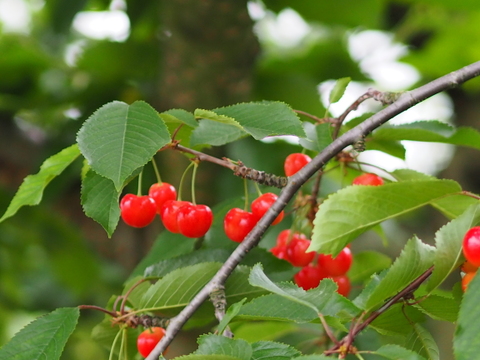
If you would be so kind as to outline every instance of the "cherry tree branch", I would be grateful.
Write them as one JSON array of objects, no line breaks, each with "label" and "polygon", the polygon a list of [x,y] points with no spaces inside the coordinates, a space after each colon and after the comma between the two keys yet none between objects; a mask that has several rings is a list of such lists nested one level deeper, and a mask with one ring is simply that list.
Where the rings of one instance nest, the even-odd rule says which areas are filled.
[{"label": "cherry tree branch", "polygon": [[422,101],[440,92],[457,86],[468,80],[480,75],[480,61],[479,61],[439,78],[416,89],[404,93],[393,103],[336,139],[303,168],[289,179],[288,184],[282,190],[277,200],[269,209],[243,241],[232,253],[212,279],[202,288],[187,306],[170,322],[165,335],[145,360],[157,360],[186,322],[209,296],[213,289],[223,285],[228,277],[251,249],[257,245],[266,230],[293,197],[303,184],[337,154],[363,136],[365,136],[395,116]]}]

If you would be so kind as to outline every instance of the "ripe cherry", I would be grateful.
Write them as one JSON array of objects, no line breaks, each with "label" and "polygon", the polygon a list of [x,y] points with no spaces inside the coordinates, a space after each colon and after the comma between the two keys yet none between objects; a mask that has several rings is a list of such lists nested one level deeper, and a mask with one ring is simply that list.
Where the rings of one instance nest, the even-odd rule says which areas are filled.
[{"label": "ripe cherry", "polygon": [[461,271],[463,271],[465,273],[476,272],[478,269],[478,267],[474,266],[472,263],[467,260],[461,266]]},{"label": "ripe cherry", "polygon": [[[264,193],[252,202],[251,207],[251,211],[259,220],[263,216],[272,205],[276,201],[278,197],[275,193]],[[283,210],[276,218],[271,225],[275,225],[282,221],[284,214]]]},{"label": "ripe cherry", "polygon": [[334,281],[335,281],[338,287],[337,292],[341,295],[345,297],[347,297],[350,291],[351,287],[350,281],[347,275],[341,275],[339,276],[334,276],[330,278]]},{"label": "ripe cherry", "polygon": [[168,200],[162,205],[160,213],[161,218],[164,225],[166,229],[173,233],[181,233],[178,226],[177,215],[179,209],[185,205],[191,205],[191,202],[186,201]]},{"label": "ripe cherry", "polygon": [[289,155],[288,155],[284,163],[284,169],[286,176],[292,176],[312,160],[308,155],[300,153],[293,153]]},{"label": "ripe cherry", "polygon": [[244,239],[257,223],[257,217],[251,213],[243,210],[239,208],[231,208],[227,213],[224,219],[224,230],[227,236],[232,240],[236,242],[242,242]]},{"label": "ripe cherry", "polygon": [[476,273],[477,272],[469,272],[464,275],[461,281],[461,286],[464,293],[467,289],[469,284],[474,277]]},{"label": "ripe cherry", "polygon": [[475,266],[480,267],[480,226],[472,228],[468,230],[464,237],[463,242],[463,252],[465,257],[471,264]]},{"label": "ripe cherry", "polygon": [[314,258],[316,252],[305,252],[310,245],[310,241],[302,234],[294,234],[291,240],[286,247],[286,258],[293,266],[302,267],[308,265]]},{"label": "ripe cherry", "polygon": [[191,238],[196,238],[204,236],[210,228],[212,224],[213,220],[213,215],[211,210],[208,206],[204,205],[199,205],[187,204],[178,209],[177,215],[177,222],[178,228],[180,233],[185,236]]},{"label": "ripe cherry", "polygon": [[137,339],[137,348],[139,352],[143,357],[147,357],[155,347],[160,340],[162,339],[165,334],[165,329],[158,327],[154,327],[147,329],[140,333]]},{"label": "ripe cherry", "polygon": [[177,196],[176,190],[174,186],[165,182],[160,183],[156,183],[152,185],[149,190],[149,196],[155,201],[157,208],[157,213],[160,214],[162,205],[169,200],[175,200]]},{"label": "ripe cherry", "polygon": [[144,227],[150,224],[153,220],[156,214],[156,206],[154,200],[147,196],[138,196],[134,194],[126,194],[122,199],[120,203],[121,216],[124,222],[130,226],[139,228]]},{"label": "ripe cherry", "polygon": [[346,274],[350,268],[353,260],[352,254],[349,248],[345,247],[334,259],[331,255],[320,254],[318,260],[318,264],[326,270],[329,275],[334,276],[338,276]]},{"label": "ripe cherry", "polygon": [[371,173],[365,173],[355,178],[352,183],[354,185],[362,185],[379,186],[384,184],[384,179],[379,176],[375,174]]},{"label": "ripe cherry", "polygon": [[324,270],[317,266],[310,264],[301,269],[299,272],[294,275],[294,281],[298,286],[303,288],[304,290],[308,290],[317,287],[322,279],[326,278],[327,274]]}]

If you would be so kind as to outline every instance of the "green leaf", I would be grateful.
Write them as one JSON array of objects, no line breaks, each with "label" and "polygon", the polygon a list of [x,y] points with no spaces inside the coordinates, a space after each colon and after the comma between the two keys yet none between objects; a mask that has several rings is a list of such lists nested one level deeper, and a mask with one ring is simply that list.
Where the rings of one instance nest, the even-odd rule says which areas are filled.
[{"label": "green leaf", "polygon": [[405,160],[406,153],[406,149],[400,142],[380,139],[372,138],[368,138],[366,142],[366,150],[375,150],[380,151],[398,158]]},{"label": "green leaf", "polygon": [[198,126],[198,123],[195,118],[194,114],[182,109],[173,109],[160,113],[159,115],[163,121],[167,124],[170,122],[178,123],[179,122],[194,128]]},{"label": "green leaf", "polygon": [[125,354],[125,350],[127,354],[126,358],[133,359],[138,353],[136,342],[138,336],[140,332],[140,328],[135,329],[127,328],[122,328],[118,326],[112,326],[112,321],[111,317],[107,315],[102,322],[98,324],[93,328],[91,336],[94,341],[103,348],[112,353],[118,356],[120,353]]},{"label": "green leaf", "polygon": [[448,276],[454,270],[465,260],[462,253],[462,243],[465,233],[472,227],[480,224],[480,204],[477,200],[477,204],[470,206],[467,211],[441,228],[435,235],[435,240],[437,249],[434,262],[435,266],[431,277],[427,285],[427,289],[431,291],[441,284]]},{"label": "green leaf", "polygon": [[192,133],[190,140],[191,146],[205,145],[220,146],[237,140],[248,135],[242,128],[234,125],[204,119],[199,121],[199,125]]},{"label": "green leaf", "polygon": [[430,333],[420,325],[414,322],[411,334],[407,337],[406,346],[409,348],[422,355],[428,360],[439,360],[439,350],[437,345],[434,339]]},{"label": "green leaf", "polygon": [[62,150],[58,153],[50,157],[43,162],[38,173],[34,175],[30,175],[25,178],[8,207],[6,211],[0,219],[0,222],[12,216],[23,206],[31,206],[39,204],[43,196],[43,192],[46,187],[53,179],[64,171],[66,167],[72,163],[80,154],[79,147],[75,144]]},{"label": "green leaf", "polygon": [[268,321],[260,321],[256,322],[244,321],[233,323],[231,326],[236,338],[243,339],[251,343],[258,341],[267,341],[277,339],[291,333],[295,333],[298,332],[298,328],[296,324],[290,322]]},{"label": "green leaf", "polygon": [[373,133],[373,138],[391,141],[406,140],[429,142],[437,142],[469,147],[480,149],[480,133],[475,129],[468,127],[463,127],[455,128],[447,124],[437,121],[420,121],[412,123],[394,126],[383,126]]},{"label": "green leaf", "polygon": [[259,287],[278,295],[282,296],[291,301],[296,302],[311,309],[316,313],[321,313],[324,315],[336,316],[340,311],[353,316],[358,312],[358,308],[347,299],[336,292],[337,285],[330,279],[325,279],[321,281],[320,285],[316,288],[306,291],[290,282],[279,283],[275,283],[270,280],[263,271],[262,266],[259,263],[252,268],[249,278],[250,285]]},{"label": "green leaf", "polygon": [[243,130],[243,128],[241,124],[234,118],[229,116],[219,114],[216,110],[211,111],[211,110],[200,109],[196,109],[194,113],[195,118],[200,119],[210,120],[219,123],[227,125],[231,125],[236,127],[241,130]]},{"label": "green leaf", "polygon": [[331,360],[332,358],[333,357],[322,355],[303,355],[305,356],[301,356],[293,358],[291,359],[293,360]]},{"label": "green leaf", "polygon": [[425,315],[418,310],[410,306],[403,306],[405,304],[397,303],[384,312],[373,321],[369,326],[374,329],[380,334],[390,336],[405,336],[411,332],[413,322],[421,322],[425,321]]},{"label": "green leaf", "polygon": [[416,237],[409,240],[400,254],[388,271],[384,277],[377,286],[366,303],[366,308],[371,309],[377,306],[390,297],[393,296],[432,266],[435,253],[435,248],[424,243]]},{"label": "green leaf", "polygon": [[[175,258],[179,257],[183,255],[187,256],[193,251],[194,247],[195,239],[187,238],[180,234],[175,234],[168,231],[163,231],[157,238],[149,252],[141,261],[134,270],[130,276],[130,278],[141,275],[149,276],[151,271],[152,276],[162,276],[169,272],[155,272],[154,268],[156,264],[164,260]],[[192,265],[195,263],[192,262],[187,265]],[[177,268],[171,268],[171,272]],[[147,273],[145,273],[147,268],[149,269]]]},{"label": "green leaf", "polygon": [[456,182],[449,180],[418,180],[393,183],[389,183],[381,186],[349,186],[329,196],[320,208],[315,217],[311,244],[308,251],[337,255],[349,242],[381,222],[401,215],[431,203],[444,196],[460,192],[461,188]]},{"label": "green leaf", "polygon": [[281,135],[293,135],[301,137],[305,137],[305,133],[303,129],[302,124],[295,112],[286,104],[282,102],[266,101],[258,102],[243,103],[212,110],[217,114],[233,118],[251,135],[258,140],[268,136]]},{"label": "green leaf", "polygon": [[404,348],[398,345],[384,345],[376,351],[371,352],[386,359],[393,360],[426,360],[425,358],[414,352],[410,350]]},{"label": "green leaf", "polygon": [[85,176],[82,182],[81,199],[83,210],[87,216],[93,219],[101,225],[105,230],[110,238],[117,226],[120,215],[119,200],[120,194],[115,187],[112,181],[95,173],[94,171],[90,169]]},{"label": "green leaf", "polygon": [[343,77],[345,78],[338,79],[335,84],[329,96],[329,103],[332,104],[338,102],[342,97],[343,96],[346,89],[352,78],[348,77]]},{"label": "green leaf", "polygon": [[219,335],[206,334],[199,337],[198,342],[199,346],[194,355],[225,355],[234,357],[243,360],[250,360],[253,352],[250,344],[244,340],[239,339],[237,340],[232,339]]},{"label": "green leaf", "polygon": [[354,255],[354,260],[350,269],[348,273],[349,278],[352,283],[366,280],[366,279],[371,277],[374,273],[379,272],[387,268],[391,265],[392,261],[389,257],[383,254],[379,253],[375,251],[364,251]]},{"label": "green leaf", "polygon": [[326,147],[333,141],[332,134],[332,127],[330,123],[317,124],[313,124],[309,122],[304,122],[303,124],[304,130],[306,134],[306,138],[300,138],[299,141],[300,145],[309,150],[320,152]]},{"label": "green leaf", "polygon": [[251,360],[260,360],[264,359],[273,360],[290,360],[294,356],[300,355],[300,352],[294,348],[288,345],[276,342],[268,341],[259,341],[251,344],[253,352]]},{"label": "green leaf", "polygon": [[453,348],[456,360],[467,360],[476,359],[480,351],[480,338],[478,335],[480,332],[480,323],[476,320],[480,318],[480,276],[474,276],[472,280],[469,284],[468,288],[463,297],[457,322],[453,344]]},{"label": "green leaf", "polygon": [[76,327],[79,316],[79,312],[78,308],[59,308],[52,312],[36,319],[21,330],[7,343],[0,349],[0,360],[9,360],[14,359],[23,360],[42,359],[55,360],[60,358],[66,343],[68,339]]},{"label": "green leaf", "polygon": [[460,306],[460,302],[456,299],[452,297],[441,296],[439,295],[433,294],[424,299],[417,304],[416,307],[427,315],[436,320],[454,322],[456,322]]},{"label": "green leaf", "polygon": [[223,334],[223,333],[230,322],[239,312],[246,300],[246,298],[245,298],[240,301],[232,305],[227,309],[226,313],[222,319],[217,327],[217,331],[219,334]]},{"label": "green leaf", "polygon": [[176,357],[173,359],[180,360],[243,360],[241,359],[236,357],[225,355],[210,354],[206,355],[201,355],[191,354],[184,356]]},{"label": "green leaf", "polygon": [[116,189],[120,190],[126,180],[134,171],[147,163],[159,149],[170,142],[170,135],[165,125],[154,109],[145,102],[137,101],[130,105],[116,101],[104,105],[87,119],[78,133],[77,140],[81,151],[95,172],[113,181]]}]

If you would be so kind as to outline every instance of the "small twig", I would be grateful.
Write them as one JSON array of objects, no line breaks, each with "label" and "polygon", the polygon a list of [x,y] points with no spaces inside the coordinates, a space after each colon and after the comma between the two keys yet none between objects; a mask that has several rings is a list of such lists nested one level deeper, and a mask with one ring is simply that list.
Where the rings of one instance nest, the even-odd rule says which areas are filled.
[{"label": "small twig", "polygon": [[325,332],[330,339],[334,344],[338,344],[339,342],[335,337],[327,323],[324,317],[321,313],[318,313],[318,316],[324,328]]},{"label": "small twig", "polygon": [[326,120],[313,115],[304,111],[300,110],[296,110],[294,109],[293,111],[298,114],[303,115],[310,118],[319,124],[327,122]]},{"label": "small twig", "polygon": [[90,309],[100,311],[113,317],[116,317],[118,314],[116,312],[107,310],[107,309],[98,306],[92,305],[79,305],[78,308],[81,309]]},{"label": "small twig", "polygon": [[194,155],[199,161],[207,161],[227,168],[231,170],[235,170],[236,165],[231,162],[230,160],[226,159],[220,159],[210,155],[191,149],[183,146],[177,143],[172,143],[171,147],[176,150]]},{"label": "small twig", "polygon": [[168,327],[165,335],[145,360],[157,360],[187,321],[208,297],[212,289],[224,283],[236,267],[250,250],[257,245],[261,237],[278,215],[301,187],[314,173],[320,169],[331,159],[345,148],[355,142],[359,137],[367,135],[372,131],[395,116],[422,101],[440,92],[459,85],[470,79],[480,75],[480,61],[479,61],[437,79],[427,84],[409,92],[403,93],[397,101],[382,110],[336,139],[298,172],[291,177],[286,187],[282,189],[278,198],[243,241],[232,253],[212,279],[200,290],[186,307],[173,319]]}]

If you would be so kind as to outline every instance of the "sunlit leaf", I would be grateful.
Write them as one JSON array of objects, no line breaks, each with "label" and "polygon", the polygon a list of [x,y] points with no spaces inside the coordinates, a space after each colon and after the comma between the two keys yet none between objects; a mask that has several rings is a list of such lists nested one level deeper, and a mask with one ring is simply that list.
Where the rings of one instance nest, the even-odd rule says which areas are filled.
[{"label": "sunlit leaf", "polygon": [[80,154],[79,147],[75,144],[50,157],[43,162],[38,173],[34,175],[28,175],[20,186],[6,211],[0,219],[0,222],[12,216],[23,206],[29,206],[38,205],[42,199],[45,188],[53,179],[64,171],[66,167],[72,163]]},{"label": "sunlit leaf", "polygon": [[252,348],[250,344],[244,340],[240,339],[232,339],[219,335],[206,334],[199,337],[198,342],[198,348],[194,354],[199,355],[225,355],[244,360],[250,360],[252,356]]},{"label": "sunlit leaf", "polygon": [[329,100],[330,104],[331,104],[335,103],[341,99],[347,87],[351,80],[351,78],[349,77],[343,77],[345,78],[338,79],[335,84],[329,95]]},{"label": "sunlit leaf", "polygon": [[270,341],[259,341],[251,344],[253,352],[251,360],[263,360],[261,359],[270,360],[290,360],[294,356],[300,355],[300,352],[294,348],[288,345],[281,343]]},{"label": "sunlit leaf", "polygon": [[416,305],[417,308],[432,318],[436,320],[455,322],[457,319],[460,306],[460,303],[458,299],[451,297],[442,296],[434,294],[429,296],[421,301]]}]

